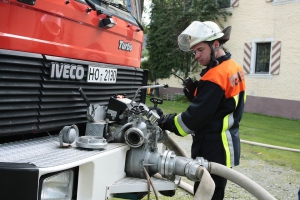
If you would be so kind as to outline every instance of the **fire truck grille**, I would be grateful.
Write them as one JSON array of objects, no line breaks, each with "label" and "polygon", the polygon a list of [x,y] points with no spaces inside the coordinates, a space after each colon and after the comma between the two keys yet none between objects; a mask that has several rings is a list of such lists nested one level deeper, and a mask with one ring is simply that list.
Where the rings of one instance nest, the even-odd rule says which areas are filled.
[{"label": "fire truck grille", "polygon": [[[79,92],[79,87],[83,90],[91,104],[95,104],[106,105],[111,97],[117,94],[124,94],[128,98],[132,98],[138,87],[147,84],[147,71],[138,68],[121,66],[70,59],[21,52],[2,50],[0,48],[0,136],[21,134],[24,133],[36,133],[53,130],[59,130],[64,126],[74,124],[83,124],[87,122],[86,115],[87,105],[83,98]],[[93,66],[111,69],[117,69],[117,76],[116,83],[87,83],[87,72],[89,66]],[[84,74],[77,77],[70,77],[69,71],[62,71],[64,66],[67,66],[81,69]],[[140,101],[144,102],[146,91],[143,91],[137,96],[136,101]],[[56,69],[53,73],[53,65],[59,65],[63,67]],[[51,77],[54,72],[61,75],[61,77]]]}]

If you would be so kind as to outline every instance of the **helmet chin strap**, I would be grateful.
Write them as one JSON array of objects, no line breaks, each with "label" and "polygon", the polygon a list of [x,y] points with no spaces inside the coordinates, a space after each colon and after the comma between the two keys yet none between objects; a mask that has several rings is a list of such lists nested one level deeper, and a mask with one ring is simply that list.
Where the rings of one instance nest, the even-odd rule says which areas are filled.
[{"label": "helmet chin strap", "polygon": [[213,42],[208,42],[208,44],[211,50],[211,58],[212,62],[215,62],[217,64],[213,66],[215,66],[219,65],[219,61],[216,59],[215,55],[215,51],[216,51],[222,48],[222,45],[221,45],[218,47],[214,49],[213,50],[212,43]]},{"label": "helmet chin strap", "polygon": [[218,65],[219,65],[219,61],[216,59],[215,55],[215,51],[220,50],[218,49],[222,48],[222,45],[221,45],[218,47],[214,49],[213,50],[212,43],[213,42],[207,42],[211,50],[211,59],[209,64],[206,68],[201,71],[200,75],[201,77],[204,76],[205,73],[210,69]]}]

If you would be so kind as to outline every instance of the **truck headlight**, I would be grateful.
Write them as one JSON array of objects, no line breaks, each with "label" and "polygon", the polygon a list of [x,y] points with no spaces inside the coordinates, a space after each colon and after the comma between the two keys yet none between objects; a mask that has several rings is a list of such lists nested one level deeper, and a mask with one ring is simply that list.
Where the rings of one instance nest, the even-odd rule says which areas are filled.
[{"label": "truck headlight", "polygon": [[41,200],[52,200],[56,199],[65,200],[71,200],[72,198],[73,187],[74,177],[74,171],[72,170],[67,170],[44,178],[42,181]]}]

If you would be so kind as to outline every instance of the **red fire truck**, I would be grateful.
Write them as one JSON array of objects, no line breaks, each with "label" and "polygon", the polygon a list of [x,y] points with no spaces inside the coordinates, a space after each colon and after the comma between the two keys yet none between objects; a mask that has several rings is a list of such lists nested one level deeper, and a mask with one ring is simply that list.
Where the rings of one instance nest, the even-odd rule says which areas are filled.
[{"label": "red fire truck", "polygon": [[[0,200],[69,200],[73,199],[84,200],[100,200],[118,197],[125,199],[140,199],[150,193],[150,185],[157,198],[157,191],[166,196],[174,196],[176,185],[180,184],[180,176],[185,176],[191,181],[202,181],[195,195],[195,199],[202,199],[202,193],[208,199],[213,195],[214,184],[208,172],[228,178],[227,174],[233,174],[233,170],[201,158],[192,159],[187,157],[162,129],[158,125],[161,118],[156,106],[162,103],[162,99],[156,98],[149,99],[154,105],[152,109],[145,105],[147,88],[165,87],[165,85],[147,86],[148,71],[140,69],[143,40],[143,28],[141,24],[141,18],[143,7],[143,0],[0,0]],[[275,199],[259,186],[246,179],[235,178],[244,176],[235,172],[232,180],[237,183],[260,199]],[[159,147],[161,142],[168,148],[164,150]]]},{"label": "red fire truck", "polygon": [[[130,147],[125,143],[116,139],[114,143],[109,143],[96,137],[92,138],[92,133],[87,130],[87,123],[96,123],[100,126],[92,126],[92,129],[105,127],[105,118],[97,117],[98,110],[106,110],[111,98],[120,95],[130,98],[135,97],[136,102],[145,102],[146,90],[137,90],[147,84],[148,72],[141,69],[140,64],[143,40],[143,28],[141,24],[141,18],[144,0],[0,0],[0,7],[0,177],[0,199],[26,199],[30,200],[39,199],[107,199],[118,193],[139,193],[127,184],[115,185],[127,175],[124,171],[126,153]],[[76,145],[66,144],[64,138],[71,136],[75,142],[74,136],[86,136],[97,145],[80,143]],[[70,134],[66,136],[58,136],[63,133]],[[86,149],[80,147],[86,145]],[[116,128],[112,125],[110,129]]]}]

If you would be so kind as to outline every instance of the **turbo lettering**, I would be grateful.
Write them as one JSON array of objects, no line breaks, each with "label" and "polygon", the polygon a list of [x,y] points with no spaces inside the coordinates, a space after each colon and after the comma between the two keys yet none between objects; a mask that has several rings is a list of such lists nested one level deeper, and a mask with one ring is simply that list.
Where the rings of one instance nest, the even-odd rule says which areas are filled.
[{"label": "turbo lettering", "polygon": [[240,71],[238,72],[230,77],[229,76],[229,80],[233,88],[239,84],[239,82],[245,81],[244,80],[244,75],[243,71]]},{"label": "turbo lettering", "polygon": [[51,78],[64,79],[80,80],[83,79],[84,75],[84,69],[82,65],[77,65],[73,64],[63,63],[52,62],[51,65],[51,69],[50,76]]},{"label": "turbo lettering", "polygon": [[127,43],[121,40],[119,42],[119,47],[117,48],[122,50],[131,52],[133,47],[132,46],[129,42]]}]

